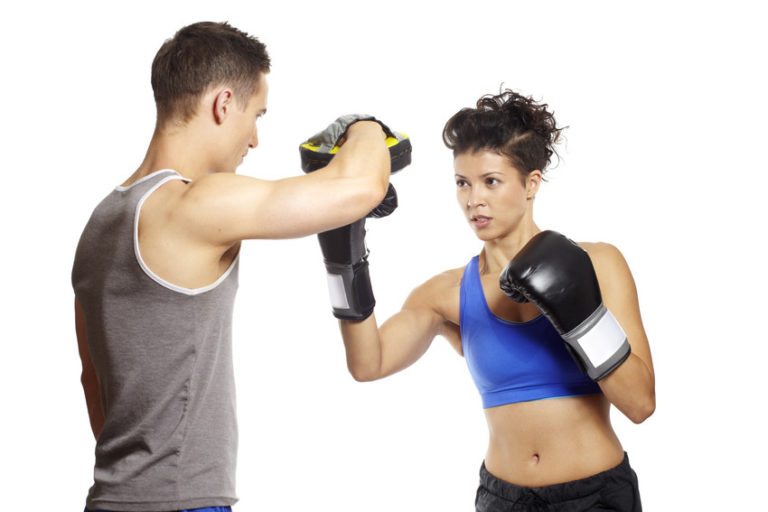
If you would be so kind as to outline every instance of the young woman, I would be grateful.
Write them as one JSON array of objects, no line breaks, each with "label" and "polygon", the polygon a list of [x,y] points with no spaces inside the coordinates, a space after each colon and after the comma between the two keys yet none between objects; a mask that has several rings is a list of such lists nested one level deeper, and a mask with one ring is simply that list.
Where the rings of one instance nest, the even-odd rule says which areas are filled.
[{"label": "young woman", "polygon": [[471,228],[484,243],[482,251],[464,267],[445,271],[413,290],[400,311],[378,327],[373,309],[361,221],[334,233],[319,235],[331,280],[335,315],[340,318],[349,370],[357,381],[378,380],[409,366],[425,353],[435,336],[442,335],[465,359],[482,398],[489,429],[489,442],[476,499],[477,511],[529,510],[641,510],[637,479],[610,422],[609,410],[611,403],[635,423],[643,422],[655,409],[654,374],[648,341],[642,325],[634,281],[625,260],[616,248],[606,243],[574,243],[558,233],[540,230],[533,218],[533,203],[561,132],[547,106],[509,90],[479,99],[476,108],[462,109],[447,122],[443,135],[446,145],[453,150],[457,200]]}]

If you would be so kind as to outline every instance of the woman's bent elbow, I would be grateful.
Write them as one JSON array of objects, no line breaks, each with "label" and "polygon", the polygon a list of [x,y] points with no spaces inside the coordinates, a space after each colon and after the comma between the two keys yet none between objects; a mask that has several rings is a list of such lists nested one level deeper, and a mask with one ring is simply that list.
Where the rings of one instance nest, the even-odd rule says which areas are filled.
[{"label": "woman's bent elbow", "polygon": [[369,382],[377,380],[381,378],[378,370],[371,367],[357,366],[348,365],[348,369],[354,380],[358,382]]},{"label": "woman's bent elbow", "polygon": [[635,408],[627,415],[632,422],[636,424],[642,423],[654,413],[656,407],[655,396],[651,395],[641,403],[637,404]]}]

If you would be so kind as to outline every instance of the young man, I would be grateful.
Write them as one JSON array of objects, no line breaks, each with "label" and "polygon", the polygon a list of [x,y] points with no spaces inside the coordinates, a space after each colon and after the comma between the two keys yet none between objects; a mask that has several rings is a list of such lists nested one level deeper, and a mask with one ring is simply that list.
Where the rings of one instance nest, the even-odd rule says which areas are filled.
[{"label": "young man", "polygon": [[86,503],[87,510],[132,511],[163,511],[230,506],[235,503],[236,426],[231,345],[231,315],[236,288],[240,242],[245,239],[298,237],[339,227],[367,215],[382,200],[388,188],[390,157],[383,125],[353,116],[340,119],[318,138],[333,138],[341,147],[327,166],[305,175],[270,182],[234,174],[247,152],[258,144],[256,122],[266,111],[270,59],[262,42],[226,24],[205,22],[183,28],[160,48],[152,66],[152,81],[158,113],[157,124],[145,158],[136,171],[99,204],[85,228],[76,253],[72,276],[75,293],[76,328],[83,369],[82,378],[92,429],[97,440],[94,482]]}]

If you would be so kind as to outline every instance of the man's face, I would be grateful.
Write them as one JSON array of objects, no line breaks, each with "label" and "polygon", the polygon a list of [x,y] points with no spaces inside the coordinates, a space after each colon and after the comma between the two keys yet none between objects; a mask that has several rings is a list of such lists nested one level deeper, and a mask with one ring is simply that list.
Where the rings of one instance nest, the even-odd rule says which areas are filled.
[{"label": "man's face", "polygon": [[236,103],[231,111],[231,117],[227,121],[231,121],[230,130],[231,144],[227,146],[231,149],[224,166],[227,171],[232,172],[240,165],[250,149],[258,145],[257,121],[266,111],[266,107],[268,91],[268,85],[265,77],[262,73],[259,79],[260,83],[257,91],[247,102],[244,108]]}]

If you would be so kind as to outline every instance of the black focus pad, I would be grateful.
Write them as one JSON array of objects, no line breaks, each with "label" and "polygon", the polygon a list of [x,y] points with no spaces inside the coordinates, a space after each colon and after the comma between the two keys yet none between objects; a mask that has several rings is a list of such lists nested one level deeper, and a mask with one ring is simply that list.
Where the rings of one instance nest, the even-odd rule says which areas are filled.
[{"label": "black focus pad", "polygon": [[391,174],[401,170],[411,163],[412,146],[409,137],[403,133],[391,131],[385,124],[370,116],[356,115],[340,117],[325,130],[312,137],[300,145],[301,168],[306,173],[312,172],[328,165],[339,149],[339,144],[346,134],[348,127],[355,122],[367,120],[378,122],[387,136],[386,143],[389,150],[391,163]]}]

